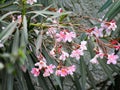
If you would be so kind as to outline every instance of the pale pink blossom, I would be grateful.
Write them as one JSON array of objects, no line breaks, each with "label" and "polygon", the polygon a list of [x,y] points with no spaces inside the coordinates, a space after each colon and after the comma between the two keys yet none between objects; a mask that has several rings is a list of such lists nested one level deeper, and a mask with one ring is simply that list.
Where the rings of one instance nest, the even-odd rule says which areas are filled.
[{"label": "pale pink blossom", "polygon": [[50,27],[46,33],[46,34],[52,38],[53,38],[56,33],[56,28],[52,27]]},{"label": "pale pink blossom", "polygon": [[47,67],[46,62],[45,62],[41,60],[42,61],[40,61],[36,63],[35,62],[35,66],[38,66],[40,70],[41,69]]},{"label": "pale pink blossom", "polygon": [[116,22],[113,20],[109,22],[103,21],[101,24],[101,28],[105,29],[107,35],[110,35],[112,30],[113,30],[114,32],[117,27]]},{"label": "pale pink blossom", "polygon": [[73,75],[73,71],[74,73],[76,69],[76,66],[74,65],[70,66],[66,69],[68,69],[67,72],[68,74]]},{"label": "pale pink blossom", "polygon": [[56,34],[56,38],[57,42],[61,42],[61,41],[65,42],[65,40],[66,36],[64,31],[59,31],[61,32]]},{"label": "pale pink blossom", "polygon": [[38,68],[32,68],[31,72],[35,77],[39,76],[40,72]]},{"label": "pale pink blossom", "polygon": [[56,12],[60,13],[63,12],[62,8],[58,8],[60,9]]},{"label": "pale pink blossom", "polygon": [[66,59],[67,57],[68,59],[69,55],[67,52],[63,51],[62,52],[62,53],[59,58],[61,60],[65,61]]},{"label": "pale pink blossom", "polygon": [[33,5],[32,4],[37,2],[37,0],[27,0],[27,4]]},{"label": "pale pink blossom", "polygon": [[22,16],[20,15],[17,16],[18,22],[18,24],[21,24],[22,22]]},{"label": "pale pink blossom", "polygon": [[108,59],[107,57],[108,61],[107,59],[107,64],[112,64],[110,63],[115,64],[117,63],[117,59],[120,57],[118,55],[114,55],[114,53],[110,54],[108,54]]},{"label": "pale pink blossom", "polygon": [[46,60],[41,53],[37,56],[37,59],[40,61],[42,61],[46,63]]},{"label": "pale pink blossom", "polygon": [[68,75],[67,68],[61,68],[60,70],[56,70],[56,75],[59,76],[64,77]]},{"label": "pale pink blossom", "polygon": [[94,58],[89,61],[93,64],[99,64],[98,59],[97,61],[98,56],[96,56],[98,55],[94,56]]},{"label": "pale pink blossom", "polygon": [[58,70],[57,69],[55,74],[58,76],[64,77],[68,75],[73,75],[74,71],[75,73],[76,67],[75,65],[71,65],[73,66],[65,67],[64,67]]},{"label": "pale pink blossom", "polygon": [[47,66],[43,75],[44,77],[51,76],[49,75],[53,74],[54,70],[52,69],[56,68],[56,66],[51,64],[48,66]]},{"label": "pale pink blossom", "polygon": [[55,75],[60,76],[61,74],[61,70],[56,70]]},{"label": "pale pink blossom", "polygon": [[97,58],[103,59],[104,55],[103,51],[99,48],[98,49],[98,53],[96,55]]},{"label": "pale pink blossom", "polygon": [[65,43],[66,41],[70,42],[74,39],[72,38],[76,38],[76,33],[74,32],[66,32]]},{"label": "pale pink blossom", "polygon": [[93,31],[90,33],[96,36],[97,37],[103,37],[103,28],[101,28],[95,27]]},{"label": "pale pink blossom", "polygon": [[113,30],[114,32],[117,27],[116,22],[115,21],[111,21],[109,27],[107,28]]},{"label": "pale pink blossom", "polygon": [[58,23],[56,19],[52,19],[52,22],[53,24],[57,24]]},{"label": "pale pink blossom", "polygon": [[54,57],[56,56],[55,52],[55,48],[54,48],[50,51],[50,55]]},{"label": "pale pink blossom", "polygon": [[77,49],[78,50],[73,50],[70,56],[71,57],[77,58],[75,59],[78,60],[80,59],[80,55],[84,55],[83,50]]},{"label": "pale pink blossom", "polygon": [[56,66],[51,64],[50,65],[46,67],[46,70],[51,74],[55,71],[52,69],[56,68]]},{"label": "pale pink blossom", "polygon": [[43,74],[44,77],[47,77],[51,75],[45,68],[45,72]]},{"label": "pale pink blossom", "polygon": [[83,50],[87,50],[86,43],[87,45],[87,41],[81,41],[80,49]]}]

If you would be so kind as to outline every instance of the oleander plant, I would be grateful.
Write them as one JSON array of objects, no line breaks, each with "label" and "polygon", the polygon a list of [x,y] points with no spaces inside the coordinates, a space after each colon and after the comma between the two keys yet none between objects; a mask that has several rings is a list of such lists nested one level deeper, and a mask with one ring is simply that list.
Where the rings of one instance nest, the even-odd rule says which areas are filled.
[{"label": "oleander plant", "polygon": [[[120,10],[120,0],[107,0],[96,13],[106,12],[101,18],[97,18],[89,16],[81,15],[78,14],[71,9],[64,5],[64,2],[68,3],[73,2],[69,5],[75,5],[72,0],[11,0],[1,0],[0,3],[0,90],[120,90],[120,55],[119,51],[120,49],[120,18],[119,14]],[[85,23],[88,19],[94,21],[96,24],[90,25]],[[74,0],[77,1],[82,1],[80,0]]]}]

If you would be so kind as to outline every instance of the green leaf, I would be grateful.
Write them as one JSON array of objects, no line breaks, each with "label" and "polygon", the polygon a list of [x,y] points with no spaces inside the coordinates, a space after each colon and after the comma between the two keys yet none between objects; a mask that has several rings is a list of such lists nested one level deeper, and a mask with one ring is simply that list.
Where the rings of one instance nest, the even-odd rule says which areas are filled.
[{"label": "green leaf", "polygon": [[8,74],[7,72],[2,72],[2,90],[13,90],[13,84],[14,78],[12,74]]},{"label": "green leaf", "polygon": [[27,84],[28,90],[35,90],[34,85],[33,86],[32,81],[28,72],[28,71],[25,73],[23,73],[24,76]]},{"label": "green leaf", "polygon": [[18,82],[20,90],[28,90],[27,84],[22,72],[18,65],[17,64],[15,65],[16,69],[16,78]]},{"label": "green leaf", "polygon": [[41,34],[40,32],[38,36],[35,44],[36,48],[36,54],[39,55],[39,51],[43,51],[41,50],[42,48],[41,49],[42,45],[42,35],[43,31],[41,31]]},{"label": "green leaf", "polygon": [[0,22],[8,16],[13,14],[16,13],[20,13],[20,11],[13,11],[9,12],[5,14],[0,18]]},{"label": "green leaf", "polygon": [[58,78],[55,74],[54,77],[58,84],[61,89],[62,89],[62,86],[61,81],[59,76]]},{"label": "green leaf", "polygon": [[93,58],[95,54],[95,52],[93,50],[94,46],[92,42],[91,44],[92,40],[90,38],[87,42],[88,48],[87,46],[89,53],[90,51],[90,55],[92,59]]},{"label": "green leaf", "polygon": [[113,78],[111,69],[109,68],[105,62],[105,59],[101,60],[97,60],[99,61],[99,63],[103,69],[106,74],[109,78],[114,85],[114,79]]},{"label": "green leaf", "polygon": [[101,12],[107,8],[113,3],[112,0],[107,0],[103,6],[99,9],[98,13]]},{"label": "green leaf", "polygon": [[82,90],[87,90],[85,89],[86,85],[86,73],[87,75],[86,70],[84,59],[83,56],[81,56],[80,61],[80,70],[81,80],[81,84]]},{"label": "green leaf", "polygon": [[[76,90],[82,90],[81,83],[80,85],[79,79],[76,73],[74,73],[73,77],[74,75],[74,80],[73,81],[76,87]],[[72,78],[72,77],[71,76],[71,78]]]},{"label": "green leaf", "polygon": [[97,90],[96,85],[96,83],[94,77],[89,69],[87,65],[86,66],[86,70],[88,78],[90,82],[90,85],[95,89],[93,90]]},{"label": "green leaf", "polygon": [[23,15],[23,27],[24,35],[26,43],[28,42],[28,36],[27,23],[27,19],[25,15]]},{"label": "green leaf", "polygon": [[63,15],[61,15],[59,19],[59,22],[61,22],[69,15],[67,14]]},{"label": "green leaf", "polygon": [[0,3],[1,4],[2,4],[7,0],[1,0]]},{"label": "green leaf", "polygon": [[[17,21],[15,22],[13,22],[8,25],[5,30],[3,30],[0,34],[0,39],[1,41],[5,42],[13,32],[15,29],[17,25]],[[5,41],[3,41],[3,40],[4,40]]]},{"label": "green leaf", "polygon": [[13,84],[14,78],[12,74],[8,74],[6,78],[7,78],[7,90],[13,90]]},{"label": "green leaf", "polygon": [[16,55],[17,54],[18,54],[19,41],[19,32],[17,28],[14,38],[12,48],[12,53]]},{"label": "green leaf", "polygon": [[[114,2],[106,14],[104,18],[104,19],[107,18],[110,20],[109,17],[110,19],[111,15],[112,15],[117,11],[117,14],[119,10],[118,10],[120,7],[120,0],[119,0],[115,2]],[[115,13],[115,15],[116,15],[116,14]],[[114,16],[112,16],[112,17],[113,17]]]},{"label": "green leaf", "polygon": [[47,82],[46,83],[47,78],[46,80],[42,75],[39,75],[38,78],[39,84],[41,84],[41,86],[43,89],[44,90],[49,90],[49,87],[47,86],[49,86]]}]

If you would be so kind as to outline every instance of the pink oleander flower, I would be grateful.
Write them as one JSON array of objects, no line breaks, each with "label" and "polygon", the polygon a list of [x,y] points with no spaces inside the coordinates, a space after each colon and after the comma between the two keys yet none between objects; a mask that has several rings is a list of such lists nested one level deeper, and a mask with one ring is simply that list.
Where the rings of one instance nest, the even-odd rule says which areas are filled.
[{"label": "pink oleander flower", "polygon": [[99,64],[98,59],[97,61],[98,55],[95,55],[97,56],[93,56],[95,57],[89,61],[93,64]]},{"label": "pink oleander flower", "polygon": [[50,73],[52,74],[54,71],[53,69],[57,67],[56,66],[51,64],[50,65],[46,67],[46,70]]},{"label": "pink oleander flower", "polygon": [[61,68],[60,70],[56,70],[56,73],[54,73],[58,76],[64,77],[68,75],[73,75],[74,71],[75,73],[76,67],[75,65],[71,65],[73,66],[65,67]]},{"label": "pink oleander flower", "polygon": [[103,21],[105,22],[101,23],[101,28],[105,29],[107,35],[110,35],[112,30],[113,30],[114,32],[117,27],[116,22],[113,20],[112,20],[109,22]]},{"label": "pink oleander flower", "polygon": [[22,16],[20,15],[17,16],[18,22],[18,24],[21,24],[22,22]]},{"label": "pink oleander flower", "polygon": [[77,49],[78,50],[73,50],[70,56],[71,57],[77,58],[75,59],[78,60],[80,59],[80,55],[84,55],[83,50]]},{"label": "pink oleander flower", "polygon": [[70,42],[74,39],[72,38],[76,38],[76,33],[74,32],[66,32],[65,43],[66,41]]},{"label": "pink oleander flower", "polygon": [[45,33],[52,38],[53,38],[56,33],[56,28],[52,27],[50,28],[49,28],[47,32]]},{"label": "pink oleander flower", "polygon": [[87,41],[81,41],[80,49],[83,50],[87,50],[86,43],[87,45]]},{"label": "pink oleander flower", "polygon": [[57,42],[61,42],[61,41],[65,42],[66,35],[64,31],[59,31],[61,32],[56,34],[56,38]]},{"label": "pink oleander flower", "polygon": [[46,63],[46,60],[41,53],[37,56],[37,59],[40,61],[42,61]]},{"label": "pink oleander flower", "polygon": [[54,48],[50,51],[50,55],[54,57],[56,56],[55,52],[55,48]]},{"label": "pink oleander flower", "polygon": [[44,77],[47,77],[51,75],[47,70],[46,68],[45,71],[43,74]]},{"label": "pink oleander flower", "polygon": [[42,61],[40,61],[36,63],[35,62],[35,66],[38,66],[40,70],[41,69],[47,67],[46,62],[45,62],[41,60]]},{"label": "pink oleander flower", "polygon": [[56,66],[51,64],[48,66],[47,66],[43,75],[45,77],[49,76],[54,73],[54,70],[52,69],[56,68]]},{"label": "pink oleander flower", "polygon": [[115,31],[115,30],[117,27],[116,23],[113,19],[111,22],[110,20],[110,24],[108,28],[109,29],[110,29],[114,31]]},{"label": "pink oleander flower", "polygon": [[112,64],[110,63],[115,64],[117,63],[117,59],[120,57],[118,55],[114,55],[114,53],[110,54],[108,54],[108,59],[107,57],[108,61],[107,59],[107,64]]},{"label": "pink oleander flower", "polygon": [[37,2],[37,0],[27,0],[27,4],[33,5],[32,4]]},{"label": "pink oleander flower", "polygon": [[56,70],[55,75],[60,76],[61,74],[61,70]]},{"label": "pink oleander flower", "polygon": [[104,55],[103,51],[99,48],[99,50],[98,54],[95,54],[101,59],[103,59]]},{"label": "pink oleander flower", "polygon": [[98,30],[98,27],[95,27],[93,31],[92,30],[91,34],[96,36],[97,37],[103,37],[103,28],[99,28]]},{"label": "pink oleander flower", "polygon": [[67,52],[63,51],[62,52],[62,53],[60,57],[58,58],[61,60],[65,61],[66,59],[67,57],[68,59],[69,55]]},{"label": "pink oleander flower", "polygon": [[76,67],[77,66],[73,65],[66,68],[68,69],[67,72],[68,74],[73,75],[73,71],[74,73],[76,69]]},{"label": "pink oleander flower", "polygon": [[31,72],[35,77],[39,76],[40,72],[41,71],[37,68],[32,68]]},{"label": "pink oleander flower", "polygon": [[64,77],[68,75],[67,68],[61,68],[60,70],[56,70],[56,75],[59,76]]},{"label": "pink oleander flower", "polygon": [[56,12],[60,13],[63,12],[62,8],[58,8],[60,9]]}]

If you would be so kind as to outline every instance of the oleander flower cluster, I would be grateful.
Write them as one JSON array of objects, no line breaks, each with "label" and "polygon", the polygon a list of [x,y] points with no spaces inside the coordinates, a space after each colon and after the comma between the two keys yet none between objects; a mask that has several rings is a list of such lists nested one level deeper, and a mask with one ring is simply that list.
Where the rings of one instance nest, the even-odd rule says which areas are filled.
[{"label": "oleander flower cluster", "polygon": [[47,65],[46,59],[42,56],[42,55],[41,53],[38,57],[39,62],[35,63],[35,68],[32,68],[31,73],[36,77],[40,75],[40,72],[42,72],[43,76],[46,77],[52,75],[50,74],[54,74],[58,76],[64,77],[68,75],[73,75],[73,71],[74,73],[76,69],[76,66],[74,65],[68,66],[64,66],[58,65],[57,67],[54,65],[53,64]]},{"label": "oleander flower cluster", "polygon": [[[80,59],[80,58],[85,55],[85,51],[87,51],[87,40],[81,40],[79,43],[75,40],[77,39],[79,35],[76,34],[75,30],[65,27],[60,26],[59,22],[57,18],[54,18],[51,22],[53,25],[48,28],[45,35],[53,42],[51,46],[51,49],[47,50],[49,51],[49,55],[58,63],[55,65],[53,64],[47,65],[47,60],[43,56],[41,53],[40,55],[38,58],[39,61],[40,62],[35,63],[35,68],[32,68],[32,69],[31,73],[35,76],[39,76],[40,72],[42,72],[44,77],[51,76],[49,75],[54,74],[58,76],[64,77],[68,75],[73,75],[73,73],[77,70],[76,65],[73,63],[66,64],[66,62],[72,62],[74,59],[76,63],[77,62],[82,59]],[[105,58],[106,62],[106,64],[117,64],[117,61],[119,58],[120,57],[113,52],[108,49],[111,48],[118,50],[120,49],[120,44],[117,40],[116,42],[115,40],[109,43],[107,43],[103,42],[101,38],[103,38],[111,35],[111,34],[117,27],[116,22],[113,20],[109,21],[103,20],[105,21],[100,21],[100,25],[89,29],[84,30],[85,35],[86,33],[87,39],[93,38],[94,39],[93,42],[90,42],[95,44],[94,50],[96,54],[95,55],[90,61],[90,63],[95,64],[99,64],[99,63],[98,59],[102,59],[101,60]],[[59,13],[63,12],[61,9],[56,12]],[[42,58],[39,58],[39,57],[43,57]]]}]

